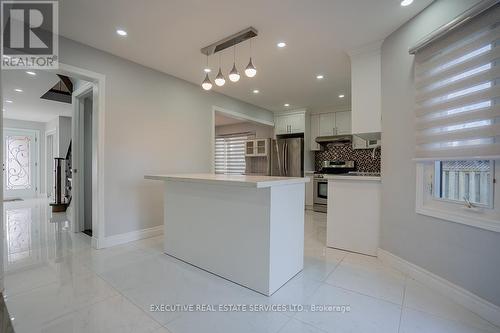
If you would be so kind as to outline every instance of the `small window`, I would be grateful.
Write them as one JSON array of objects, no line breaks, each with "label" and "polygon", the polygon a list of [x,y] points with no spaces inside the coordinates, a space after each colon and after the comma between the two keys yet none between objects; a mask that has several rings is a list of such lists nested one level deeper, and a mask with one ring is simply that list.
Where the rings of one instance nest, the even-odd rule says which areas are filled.
[{"label": "small window", "polygon": [[494,162],[489,160],[463,160],[459,161],[435,161],[434,184],[433,194],[436,199],[465,204],[490,208],[493,208],[493,202]]}]

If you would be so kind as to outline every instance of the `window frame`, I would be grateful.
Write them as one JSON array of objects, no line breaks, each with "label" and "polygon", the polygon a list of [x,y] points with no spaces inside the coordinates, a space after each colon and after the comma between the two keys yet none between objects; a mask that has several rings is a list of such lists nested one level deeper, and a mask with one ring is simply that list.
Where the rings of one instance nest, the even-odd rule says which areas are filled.
[{"label": "window frame", "polygon": [[[442,164],[446,160],[438,160],[433,162],[435,163],[434,171],[432,187],[432,196],[434,200],[451,203],[463,206],[465,202],[462,200],[457,200],[444,198],[436,196],[435,191],[439,188],[441,190],[441,171],[438,167],[438,164]],[[473,202],[472,205],[481,208],[494,209],[495,189],[496,169],[495,164],[495,160],[487,159],[490,163],[490,174],[488,180],[489,185],[490,183],[489,199],[487,204]]]},{"label": "window frame", "polygon": [[433,192],[435,184],[435,160],[419,161],[416,164],[416,214],[429,216],[448,221],[488,230],[496,232],[500,232],[500,196],[494,194],[499,192],[500,167],[494,167],[500,165],[498,160],[493,160],[493,172],[491,172],[492,182],[491,199],[492,202],[491,207],[482,206],[476,203],[473,208],[467,208],[462,201],[458,201],[436,198]]}]

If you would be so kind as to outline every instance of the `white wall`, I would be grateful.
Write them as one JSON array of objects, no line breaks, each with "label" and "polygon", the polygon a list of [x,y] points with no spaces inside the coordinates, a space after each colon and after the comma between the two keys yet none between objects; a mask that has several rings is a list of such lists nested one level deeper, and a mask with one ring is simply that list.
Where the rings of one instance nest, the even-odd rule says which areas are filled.
[{"label": "white wall", "polygon": [[66,157],[71,140],[72,136],[72,118],[63,116],[59,116],[58,119],[57,135],[58,141],[58,157],[66,158]]},{"label": "white wall", "polygon": [[56,131],[55,140],[55,146],[54,157],[60,157],[65,158],[71,141],[72,135],[72,119],[69,117],[62,116],[58,116],[45,124],[45,132]]},{"label": "white wall", "polygon": [[273,116],[271,112],[214,92],[205,92],[198,86],[64,38],[60,38],[60,62],[96,72],[106,75],[106,109],[104,155],[104,178],[105,236],[113,235],[156,226],[163,223],[163,183],[143,179],[145,174],[185,172],[209,172],[211,165],[212,106],[216,105],[224,109],[235,111],[267,121],[273,121]]},{"label": "white wall", "polygon": [[443,0],[435,2],[413,19],[388,37],[382,45],[382,162],[383,166],[381,247],[454,283],[500,306],[500,262],[498,258],[500,251],[500,234],[455,223],[415,214],[416,167],[412,159],[415,145],[414,126],[414,94],[413,75],[414,57],[408,54],[408,49],[424,36],[478,2],[478,0]]},{"label": "white wall", "polygon": [[46,176],[45,169],[45,123],[28,121],[9,119],[4,119],[3,126],[4,128],[25,129],[34,130],[38,131],[37,138],[39,151],[38,152],[38,157],[37,166],[38,164],[37,178],[38,194],[46,193],[45,186],[45,180]]},{"label": "white wall", "polygon": [[241,123],[227,125],[217,126],[215,128],[215,135],[224,135],[236,133],[251,132],[256,132],[256,138],[272,138],[274,133],[274,127],[256,123],[250,122],[245,122]]}]

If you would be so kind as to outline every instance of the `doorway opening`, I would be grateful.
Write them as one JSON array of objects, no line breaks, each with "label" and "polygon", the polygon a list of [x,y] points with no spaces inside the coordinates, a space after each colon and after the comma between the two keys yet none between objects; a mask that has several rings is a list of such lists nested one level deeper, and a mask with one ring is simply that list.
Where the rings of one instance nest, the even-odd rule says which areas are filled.
[{"label": "doorway opening", "polygon": [[54,200],[54,172],[52,166],[54,162],[54,158],[56,157],[56,148],[57,150],[56,141],[56,131],[52,130],[46,132],[46,136],[45,140],[46,144],[46,158],[45,165],[47,166],[45,171],[46,173],[46,186],[47,196],[50,200]]},{"label": "doorway opening", "polygon": [[[3,124],[2,128],[4,167],[11,170],[10,179],[7,179],[8,172],[4,172],[2,198],[19,199],[36,198],[43,201],[43,206],[49,208],[49,204],[54,202],[57,187],[62,189],[60,197],[67,208],[65,217],[72,232],[84,232],[91,236],[91,245],[95,248],[105,247],[104,237],[102,193],[104,188],[102,181],[104,170],[102,165],[103,155],[102,147],[104,134],[104,85],[105,79],[103,75],[60,63],[59,70],[10,71],[2,72],[2,93],[5,97],[3,105]],[[58,184],[55,175],[56,165],[61,169]],[[9,150],[13,157],[8,159]]]},{"label": "doorway opening", "polygon": [[76,97],[77,101],[80,105],[77,109],[77,113],[75,116],[80,117],[77,121],[77,129],[79,137],[81,162],[79,161],[81,171],[79,175],[77,171],[75,177],[79,178],[78,183],[81,185],[79,191],[80,209],[79,208],[80,219],[80,228],[87,235],[92,236],[92,184],[94,183],[92,177],[92,164],[93,132],[93,100],[92,91],[90,91],[84,95]]},{"label": "doorway opening", "polygon": [[213,157],[214,173],[218,174],[237,175],[270,175],[271,169],[269,151],[270,144],[273,133],[273,128],[272,124],[261,120],[252,118],[246,115],[216,108],[213,112],[213,129],[214,151]]}]

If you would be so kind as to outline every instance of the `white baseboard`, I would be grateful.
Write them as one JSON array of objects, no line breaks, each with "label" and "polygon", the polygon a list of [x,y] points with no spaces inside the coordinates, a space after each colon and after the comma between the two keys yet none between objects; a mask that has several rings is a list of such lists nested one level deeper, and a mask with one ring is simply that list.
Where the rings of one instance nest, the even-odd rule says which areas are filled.
[{"label": "white baseboard", "polygon": [[99,248],[105,248],[127,243],[129,242],[156,236],[163,234],[163,225],[154,227],[135,231],[106,237],[98,244]]},{"label": "white baseboard", "polygon": [[500,307],[482,298],[447,280],[428,271],[421,267],[407,261],[389,252],[379,248],[377,254],[379,259],[385,264],[404,273],[428,287],[438,291],[464,307],[477,314],[495,325],[500,326]]}]

